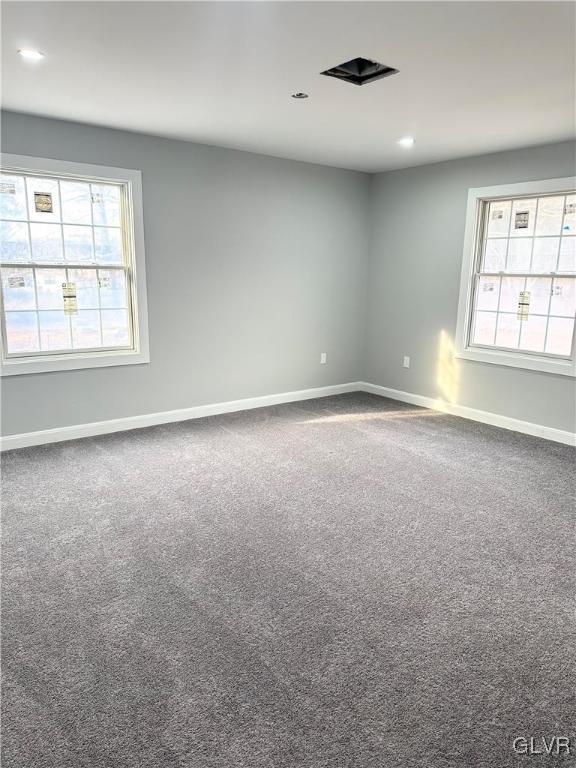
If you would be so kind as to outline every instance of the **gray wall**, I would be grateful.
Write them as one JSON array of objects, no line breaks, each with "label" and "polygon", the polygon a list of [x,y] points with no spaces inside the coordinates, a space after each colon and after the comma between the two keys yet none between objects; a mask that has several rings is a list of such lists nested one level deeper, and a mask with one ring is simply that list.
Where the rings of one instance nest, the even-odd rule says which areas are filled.
[{"label": "gray wall", "polygon": [[[575,144],[567,142],[559,144],[466,159],[375,175],[372,181],[372,235],[369,274],[369,301],[366,343],[366,379],[373,383],[434,398],[444,396],[437,382],[441,355],[439,339],[443,330],[451,340],[455,333],[468,188],[572,175],[575,171]],[[456,375],[455,396],[459,404],[573,432],[576,424],[574,378],[464,360],[448,361],[449,373]],[[402,368],[402,355],[411,356],[411,369]]]},{"label": "gray wall", "polygon": [[[5,113],[2,125],[2,149],[6,152],[143,170],[143,179],[151,364],[8,377],[2,380],[3,434],[12,434],[351,381],[359,379],[365,323],[369,179],[368,175],[228,150],[10,113]],[[318,364],[321,351],[328,352],[328,365]]]},{"label": "gray wall", "polygon": [[[2,119],[2,148],[6,152],[139,169],[143,174],[151,364],[9,377],[2,381],[3,434],[12,434],[364,379],[376,384],[431,397],[444,396],[438,385],[439,333],[454,337],[467,196],[470,187],[570,175],[575,168],[575,144],[566,143],[442,163],[372,176],[212,147],[5,112]],[[576,425],[574,379],[469,361],[456,361],[458,379],[456,399],[460,404],[571,431]],[[411,369],[402,368],[402,355],[411,355]],[[321,351],[328,352],[328,365],[318,364]]]}]

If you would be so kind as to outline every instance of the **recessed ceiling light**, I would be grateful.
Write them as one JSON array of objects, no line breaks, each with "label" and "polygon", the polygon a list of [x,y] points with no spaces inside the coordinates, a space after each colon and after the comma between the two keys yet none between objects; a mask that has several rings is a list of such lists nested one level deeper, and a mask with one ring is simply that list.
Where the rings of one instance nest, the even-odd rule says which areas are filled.
[{"label": "recessed ceiling light", "polygon": [[22,58],[32,61],[38,61],[44,58],[44,54],[39,51],[32,49],[19,49],[18,52]]},{"label": "recessed ceiling light", "polygon": [[399,139],[397,143],[401,146],[405,148],[409,148],[413,147],[415,143],[415,139],[412,137],[404,137],[400,139]]},{"label": "recessed ceiling light", "polygon": [[306,93],[302,92],[297,92],[293,94],[292,93],[292,98],[297,99],[305,99],[309,97],[310,96]]}]

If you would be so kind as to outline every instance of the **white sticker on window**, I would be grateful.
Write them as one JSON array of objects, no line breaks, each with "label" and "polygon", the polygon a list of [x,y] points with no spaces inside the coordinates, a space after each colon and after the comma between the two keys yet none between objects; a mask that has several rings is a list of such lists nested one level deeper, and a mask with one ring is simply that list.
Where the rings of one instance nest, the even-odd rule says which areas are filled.
[{"label": "white sticker on window", "polygon": [[562,294],[562,285],[556,283],[553,287],[552,291],[552,295],[559,296],[563,295]]},{"label": "white sticker on window", "polygon": [[99,204],[103,203],[104,199],[103,194],[101,193],[94,193],[94,191],[91,195],[92,203],[95,204]]},{"label": "white sticker on window", "polygon": [[529,211],[518,211],[515,215],[515,229],[527,229],[529,224]]},{"label": "white sticker on window", "polygon": [[25,287],[25,279],[23,275],[17,274],[19,275],[12,275],[7,278],[7,283],[9,288]]},{"label": "white sticker on window", "polygon": [[64,308],[64,313],[69,315],[78,313],[76,289],[76,284],[73,282],[66,282],[62,284]]},{"label": "white sticker on window", "polygon": [[530,292],[526,291],[519,292],[519,297],[517,315],[517,319],[522,320],[528,318],[529,312]]},{"label": "white sticker on window", "polygon": [[484,282],[483,285],[483,291],[486,292],[493,292],[494,290],[494,283]]},{"label": "white sticker on window", "polygon": [[504,218],[504,211],[502,210],[497,209],[492,211],[492,220],[500,220]]},{"label": "white sticker on window", "polygon": [[99,278],[99,284],[100,288],[108,289],[111,288],[111,280],[110,276],[103,276]]},{"label": "white sticker on window", "polygon": [[9,194],[16,195],[16,187],[14,183],[4,182],[0,182],[0,194]]},{"label": "white sticker on window", "polygon": [[574,202],[569,202],[565,204],[564,212],[566,215],[570,215],[576,213],[576,203]]},{"label": "white sticker on window", "polygon": [[52,194],[48,193],[34,192],[34,196],[35,206],[36,212],[51,213],[53,212]]}]

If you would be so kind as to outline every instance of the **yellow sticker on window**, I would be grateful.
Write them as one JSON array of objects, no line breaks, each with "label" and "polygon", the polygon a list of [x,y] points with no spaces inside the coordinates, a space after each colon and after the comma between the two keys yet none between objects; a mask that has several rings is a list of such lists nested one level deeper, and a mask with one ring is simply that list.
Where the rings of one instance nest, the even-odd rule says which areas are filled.
[{"label": "yellow sticker on window", "polygon": [[78,313],[76,288],[76,284],[73,282],[62,283],[64,314],[69,315]]},{"label": "yellow sticker on window", "polygon": [[35,192],[34,194],[35,208],[37,212],[52,213],[53,211],[52,194],[46,193]]},{"label": "yellow sticker on window", "polygon": [[530,293],[529,291],[522,291],[519,295],[518,307],[517,312],[517,319],[522,320],[527,319],[529,315]]}]

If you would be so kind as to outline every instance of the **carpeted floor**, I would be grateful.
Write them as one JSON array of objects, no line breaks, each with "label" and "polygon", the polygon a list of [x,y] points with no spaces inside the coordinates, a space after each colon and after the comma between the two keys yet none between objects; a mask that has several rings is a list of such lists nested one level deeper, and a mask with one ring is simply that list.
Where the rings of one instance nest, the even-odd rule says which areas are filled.
[{"label": "carpeted floor", "polygon": [[568,447],[364,394],[352,394],[6,453],[3,474],[4,551],[3,580],[4,768],[488,768],[573,766],[576,757],[514,754],[514,737],[575,736],[575,643],[574,450]]}]

